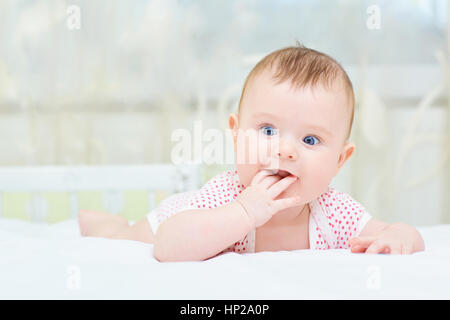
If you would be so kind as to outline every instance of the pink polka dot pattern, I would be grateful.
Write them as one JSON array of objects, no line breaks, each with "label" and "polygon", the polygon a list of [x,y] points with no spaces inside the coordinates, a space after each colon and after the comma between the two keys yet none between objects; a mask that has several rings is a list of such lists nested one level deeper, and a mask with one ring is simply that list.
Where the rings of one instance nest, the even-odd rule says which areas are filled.
[{"label": "pink polka dot pattern", "polygon": [[[199,190],[186,192],[173,195],[163,200],[157,208],[150,212],[147,216],[154,234],[159,226],[164,220],[177,213],[188,210],[203,210],[216,208],[222,206],[235,200],[244,188],[240,183],[238,175],[236,170],[227,170],[227,171],[217,175],[212,178]],[[247,252],[248,236],[235,243],[222,252],[232,251],[241,253]]]},{"label": "pink polka dot pattern", "polygon": [[333,188],[329,188],[327,192],[318,197],[316,201],[321,210],[315,210],[312,214],[315,225],[312,231],[310,225],[310,245],[311,249],[349,249],[348,239],[357,236],[371,217],[364,207],[350,196]]},{"label": "pink polka dot pattern", "polygon": [[[311,249],[319,250],[330,249],[345,249],[349,248],[348,241],[351,237],[357,236],[367,222],[371,217],[362,206],[348,195],[337,191],[333,187],[309,204],[310,208],[309,239]],[[236,170],[228,170],[211,178],[201,189],[172,195],[162,201],[159,206],[150,212],[147,217],[154,234],[159,226],[164,220],[177,213],[188,210],[205,210],[219,207],[235,200],[244,189],[240,181]],[[255,230],[253,230],[242,239],[232,244],[221,252],[249,253],[254,252],[255,244]]]}]

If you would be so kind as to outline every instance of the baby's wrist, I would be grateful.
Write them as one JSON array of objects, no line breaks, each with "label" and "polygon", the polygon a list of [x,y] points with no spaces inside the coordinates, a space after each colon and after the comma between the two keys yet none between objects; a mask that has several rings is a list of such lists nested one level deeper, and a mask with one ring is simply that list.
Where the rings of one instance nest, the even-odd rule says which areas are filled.
[{"label": "baby's wrist", "polygon": [[255,227],[255,220],[253,216],[254,215],[249,214],[249,213],[244,204],[238,199],[237,198],[235,202],[240,209],[239,211],[246,217],[249,225],[250,229],[254,229]]}]

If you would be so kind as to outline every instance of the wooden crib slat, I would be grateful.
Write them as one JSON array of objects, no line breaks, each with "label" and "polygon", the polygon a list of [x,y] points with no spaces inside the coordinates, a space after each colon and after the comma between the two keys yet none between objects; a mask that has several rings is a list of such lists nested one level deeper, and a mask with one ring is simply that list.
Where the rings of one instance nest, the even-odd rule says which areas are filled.
[{"label": "wooden crib slat", "polygon": [[149,206],[148,211],[149,211],[153,210],[156,206],[155,201],[155,193],[154,191],[150,191],[148,195],[149,197]]},{"label": "wooden crib slat", "polygon": [[31,213],[31,220],[34,222],[46,222],[46,221],[48,214],[48,208],[46,201],[41,193],[36,192],[32,194]]},{"label": "wooden crib slat", "polygon": [[69,195],[70,202],[71,216],[72,218],[76,218],[78,214],[79,210],[78,196],[77,192],[70,192]]},{"label": "wooden crib slat", "polygon": [[108,190],[104,192],[103,193],[103,205],[106,210],[110,213],[117,214],[123,209],[123,193],[122,191],[114,190]]}]

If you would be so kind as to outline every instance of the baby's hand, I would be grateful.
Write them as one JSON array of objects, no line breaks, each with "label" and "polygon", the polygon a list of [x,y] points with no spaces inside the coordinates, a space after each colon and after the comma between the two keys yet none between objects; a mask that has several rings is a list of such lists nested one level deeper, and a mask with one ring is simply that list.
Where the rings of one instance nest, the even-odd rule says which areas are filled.
[{"label": "baby's hand", "polygon": [[415,228],[401,223],[397,223],[386,226],[381,232],[373,236],[356,237],[349,240],[349,244],[351,245],[351,252],[356,253],[360,253],[364,252],[368,254],[373,253],[407,254],[411,254],[414,252],[424,250],[423,240]]},{"label": "baby's hand", "polygon": [[299,196],[289,198],[274,200],[274,199],[292,184],[298,178],[292,175],[282,178],[271,173],[270,170],[260,170],[254,177],[251,183],[239,196],[237,200],[244,208],[250,218],[252,226],[256,228],[266,223],[274,214],[283,209],[300,205],[301,200]]}]

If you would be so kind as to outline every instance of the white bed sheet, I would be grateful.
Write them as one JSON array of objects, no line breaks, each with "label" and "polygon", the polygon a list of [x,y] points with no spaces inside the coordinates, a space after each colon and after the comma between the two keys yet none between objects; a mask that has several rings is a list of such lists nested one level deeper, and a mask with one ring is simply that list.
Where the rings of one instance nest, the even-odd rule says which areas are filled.
[{"label": "white bed sheet", "polygon": [[81,237],[75,220],[52,225],[36,224],[16,220],[0,219],[0,299],[208,299],[409,299],[450,299],[450,225],[441,225],[419,228],[426,242],[426,251],[407,256],[353,254],[346,250],[311,251],[305,250],[244,254],[228,253],[203,262],[159,263],[152,255],[153,246],[133,241]]}]

